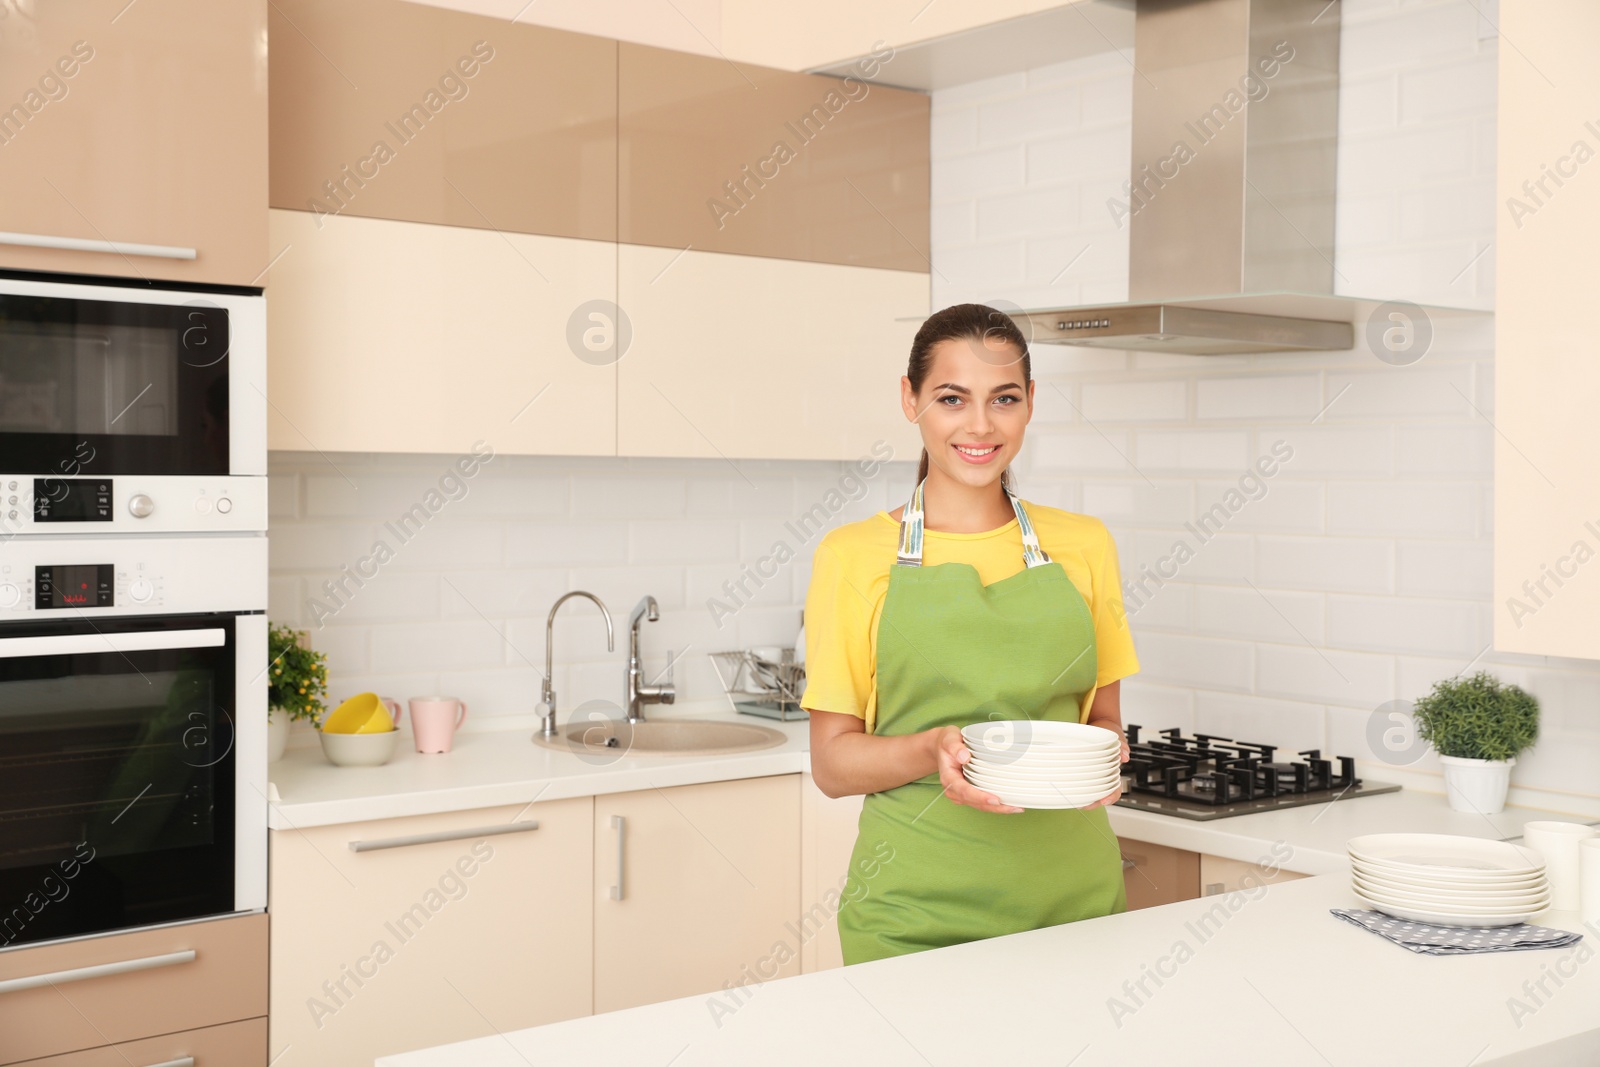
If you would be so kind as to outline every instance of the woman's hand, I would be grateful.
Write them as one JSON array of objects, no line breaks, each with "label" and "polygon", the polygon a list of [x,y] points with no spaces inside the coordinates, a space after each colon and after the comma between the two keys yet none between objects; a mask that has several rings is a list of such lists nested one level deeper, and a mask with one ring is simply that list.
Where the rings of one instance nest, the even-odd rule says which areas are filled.
[{"label": "woman's hand", "polygon": [[954,803],[989,812],[1010,813],[1021,812],[1022,808],[1006,805],[996,796],[973,785],[965,779],[962,767],[972,756],[957,726],[944,726],[926,732],[933,750],[944,795]]}]

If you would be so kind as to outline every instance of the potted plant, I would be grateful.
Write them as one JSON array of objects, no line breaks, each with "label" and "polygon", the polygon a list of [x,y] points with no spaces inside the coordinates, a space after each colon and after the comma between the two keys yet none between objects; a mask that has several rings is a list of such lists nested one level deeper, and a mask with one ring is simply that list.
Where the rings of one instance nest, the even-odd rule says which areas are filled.
[{"label": "potted plant", "polygon": [[1441,758],[1449,804],[1456,811],[1490,814],[1502,811],[1516,755],[1534,743],[1538,730],[1538,704],[1535,698],[1515,685],[1503,685],[1487,672],[1479,671],[1469,678],[1437,681],[1429,695],[1416,703],[1413,710],[1420,737],[1429,742]]},{"label": "potted plant", "polygon": [[268,702],[269,709],[268,762],[281,758],[286,748],[291,721],[298,720],[316,722],[326,710],[324,702],[327,681],[325,655],[310,649],[308,633],[285,626],[273,625],[269,628]]}]

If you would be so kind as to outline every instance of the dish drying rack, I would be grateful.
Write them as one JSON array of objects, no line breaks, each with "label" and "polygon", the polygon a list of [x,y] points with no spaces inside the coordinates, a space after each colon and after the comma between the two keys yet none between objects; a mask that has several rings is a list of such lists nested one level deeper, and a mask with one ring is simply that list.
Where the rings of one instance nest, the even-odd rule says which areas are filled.
[{"label": "dish drying rack", "polygon": [[715,652],[709,653],[714,668],[736,711],[782,721],[790,721],[808,718],[799,701],[804,688],[805,667],[794,662],[795,649],[782,648],[780,662],[774,662],[748,649]]}]

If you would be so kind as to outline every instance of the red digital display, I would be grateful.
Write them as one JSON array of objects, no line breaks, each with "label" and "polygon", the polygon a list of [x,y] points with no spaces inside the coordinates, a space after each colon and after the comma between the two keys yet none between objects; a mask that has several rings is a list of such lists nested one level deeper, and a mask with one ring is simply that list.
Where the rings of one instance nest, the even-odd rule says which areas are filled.
[{"label": "red digital display", "polygon": [[114,566],[98,564],[42,566],[35,569],[35,605],[39,609],[97,607],[108,607],[114,604]]}]

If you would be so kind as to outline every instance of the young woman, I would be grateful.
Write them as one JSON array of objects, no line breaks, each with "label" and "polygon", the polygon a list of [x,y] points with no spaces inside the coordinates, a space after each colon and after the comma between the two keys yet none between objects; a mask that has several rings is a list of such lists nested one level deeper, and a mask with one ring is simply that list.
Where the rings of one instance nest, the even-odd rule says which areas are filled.
[{"label": "young woman", "polygon": [[806,606],[808,683],[802,703],[810,712],[812,775],[828,796],[866,794],[839,927],[847,965],[1126,910],[1120,851],[1104,811],[1121,789],[1085,809],[1048,810],[1011,808],[965,780],[961,765],[970,757],[959,728],[988,719],[1043,719],[1085,722],[1121,733],[1118,681],[1139,668],[1121,604],[1119,570],[1113,541],[1099,519],[1020,501],[1012,492],[1008,465],[1019,453],[1035,395],[1026,340],[1009,317],[981,304],[945,308],[925,321],[915,338],[901,389],[904,414],[920,427],[924,448],[916,488],[906,506],[831,530],[818,545]]}]

